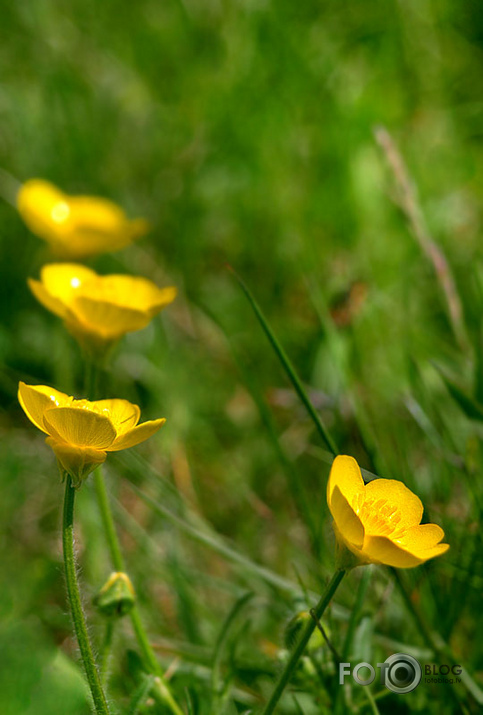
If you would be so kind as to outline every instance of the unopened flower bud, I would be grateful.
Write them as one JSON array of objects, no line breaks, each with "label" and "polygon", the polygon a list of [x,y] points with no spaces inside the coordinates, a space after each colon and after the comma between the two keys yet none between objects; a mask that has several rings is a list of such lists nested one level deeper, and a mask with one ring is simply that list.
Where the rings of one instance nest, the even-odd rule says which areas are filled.
[{"label": "unopened flower bud", "polygon": [[129,577],[124,572],[113,572],[105,584],[94,598],[94,604],[102,615],[109,617],[121,617],[127,614],[133,607],[135,603],[135,592]]},{"label": "unopened flower bud", "polygon": [[[301,611],[291,618],[285,628],[284,635],[284,639],[285,647],[290,650],[294,647],[298,640],[303,629],[308,621],[312,621],[312,617],[308,611]],[[319,630],[315,630],[310,639],[307,647],[309,651],[313,651],[320,647],[325,643],[322,635]],[[326,633],[328,627],[324,626]]]}]

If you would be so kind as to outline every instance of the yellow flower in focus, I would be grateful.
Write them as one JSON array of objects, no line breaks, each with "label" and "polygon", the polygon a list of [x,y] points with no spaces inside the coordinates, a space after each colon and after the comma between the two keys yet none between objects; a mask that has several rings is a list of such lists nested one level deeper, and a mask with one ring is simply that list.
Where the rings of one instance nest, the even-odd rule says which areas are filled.
[{"label": "yellow flower in focus", "polygon": [[355,459],[349,456],[338,456],[334,460],[329,477],[327,491],[327,501],[334,520],[334,528],[339,544],[345,546],[356,556],[359,563],[378,563],[400,568],[414,567],[447,551],[450,545],[441,542],[444,537],[443,529],[434,524],[420,524],[423,513],[423,504],[401,481],[378,478],[365,485],[358,465]]},{"label": "yellow flower in focus", "polygon": [[48,242],[54,252],[62,258],[81,259],[104,252],[117,251],[143,235],[149,230],[149,223],[143,219],[129,220],[123,210],[114,203],[104,198],[87,196],[72,196],[65,194],[54,185],[45,180],[33,178],[22,185],[17,195],[17,208],[27,226],[34,234]]},{"label": "yellow flower in focus", "polygon": [[73,486],[79,487],[88,474],[105,461],[108,452],[122,450],[136,445],[144,441],[157,432],[165,422],[163,418],[139,424],[140,410],[138,406],[122,399],[108,399],[97,401],[77,400],[48,386],[32,386],[19,382],[18,399],[26,415],[34,425],[47,434],[46,443],[53,449],[61,468],[71,476]]},{"label": "yellow flower in focus", "polygon": [[174,300],[176,293],[176,287],[159,288],[152,282],[144,278],[125,275],[115,275],[99,276],[93,270],[78,264],[61,263],[47,265],[41,268],[41,281],[29,279],[28,284],[36,298],[48,309],[63,319],[68,329],[87,351],[93,353],[102,353],[110,345],[118,340],[126,333],[144,328],[159,311]]}]

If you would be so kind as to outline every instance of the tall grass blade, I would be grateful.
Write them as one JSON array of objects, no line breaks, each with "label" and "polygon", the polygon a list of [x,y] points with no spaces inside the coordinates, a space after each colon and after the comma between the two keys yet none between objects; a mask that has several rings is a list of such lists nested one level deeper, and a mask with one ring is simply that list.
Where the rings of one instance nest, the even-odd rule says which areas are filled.
[{"label": "tall grass blade", "polygon": [[260,307],[248,287],[235,271],[230,266],[230,270],[239,284],[246,296],[262,328],[281,363],[287,375],[300,399],[314,423],[319,434],[327,447],[335,457],[338,453],[338,449],[332,437],[322,422],[320,417],[309,399],[300,379],[297,374],[293,365],[269,325]]}]

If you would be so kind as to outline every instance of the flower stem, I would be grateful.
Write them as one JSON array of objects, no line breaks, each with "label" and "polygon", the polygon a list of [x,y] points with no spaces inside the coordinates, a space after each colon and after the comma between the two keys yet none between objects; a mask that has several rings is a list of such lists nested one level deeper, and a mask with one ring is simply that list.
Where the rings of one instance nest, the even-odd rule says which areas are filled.
[{"label": "flower stem", "polygon": [[113,519],[109,504],[107,493],[103,476],[100,467],[94,471],[93,476],[95,490],[106,538],[107,540],[113,566],[116,571],[121,572],[125,572],[125,562],[122,554]]},{"label": "flower stem", "polygon": [[[135,603],[129,614],[134,632],[148,670],[155,676],[152,694],[156,700],[168,706],[174,715],[185,715],[175,701],[164,679],[164,674],[152,648],[141,620],[138,608]],[[125,561],[122,553],[111,510],[102,471],[99,467],[94,471],[93,478],[96,495],[113,567],[119,572],[126,572]],[[97,399],[100,366],[98,362],[86,358],[85,363],[84,389],[87,399]]]},{"label": "flower stem", "polygon": [[108,677],[109,661],[113,642],[114,630],[114,623],[111,619],[107,619],[106,624],[105,636],[100,657],[100,672],[102,682],[105,688],[108,683]]},{"label": "flower stem", "polygon": [[[138,608],[135,603],[129,614],[135,635],[146,665],[151,673],[156,676],[152,695],[168,706],[174,715],[185,715],[175,701],[164,679],[164,674],[152,648],[141,620]],[[116,571],[124,572],[126,571],[124,558],[122,554],[108,498],[104,479],[100,467],[94,473],[94,484],[98,503],[111,557],[112,563]]]},{"label": "flower stem", "polygon": [[83,390],[88,400],[96,399],[98,388],[100,368],[97,362],[90,357],[86,356],[85,359],[84,382]]},{"label": "flower stem", "polygon": [[285,688],[288,684],[300,658],[304,651],[316,626],[316,620],[320,620],[346,572],[345,570],[337,570],[334,574],[325,591],[314,610],[314,617],[307,622],[301,636],[290,657],[273,691],[271,696],[261,715],[270,715],[274,710]]},{"label": "flower stem", "polygon": [[[342,662],[347,662],[356,628],[359,622],[365,598],[372,573],[372,569],[370,565],[366,565],[363,569],[354,607],[350,615],[346,636],[343,646],[341,657]],[[345,710],[344,693],[344,688],[340,687],[336,690],[333,705],[333,713],[337,715]],[[366,695],[369,694],[369,702],[373,705],[370,694],[369,688],[364,688]]]},{"label": "flower stem", "polygon": [[75,490],[72,486],[70,477],[66,475],[66,485],[63,516],[63,527],[62,534],[65,571],[67,586],[73,622],[87,678],[97,715],[109,715],[109,710],[95,662],[87,631],[86,623],[81,601],[76,571],[74,551],[74,530],[73,526],[74,514]]}]

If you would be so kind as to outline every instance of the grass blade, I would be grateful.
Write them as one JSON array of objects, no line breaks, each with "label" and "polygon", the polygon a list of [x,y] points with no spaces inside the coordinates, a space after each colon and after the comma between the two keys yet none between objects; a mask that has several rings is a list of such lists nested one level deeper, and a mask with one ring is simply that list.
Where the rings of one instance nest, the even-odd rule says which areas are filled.
[{"label": "grass blade", "polygon": [[154,684],[155,676],[146,676],[141,684],[135,692],[130,704],[128,712],[128,715],[138,715],[142,707],[144,706],[147,699]]},{"label": "grass blade", "polygon": [[334,456],[338,455],[338,450],[336,445],[330,434],[322,422],[319,415],[310,401],[304,388],[289,358],[270,327],[260,307],[251,292],[247,286],[234,270],[229,268],[245,294],[261,326],[281,363],[296,392],[314,423],[319,434],[327,447]]},{"label": "grass blade", "polygon": [[258,564],[234,549],[219,538],[206,531],[202,531],[184,519],[180,517],[145,493],[130,481],[131,487],[137,495],[159,515],[169,521],[186,534],[195,540],[207,546],[228,560],[239,565],[272,587],[289,595],[295,595],[299,590],[293,583]]},{"label": "grass blade", "polygon": [[215,645],[212,668],[212,708],[213,712],[219,712],[222,704],[225,687],[222,682],[221,671],[221,664],[224,651],[232,628],[235,622],[237,617],[254,596],[253,592],[246,592],[234,604],[221,628],[217,641]]}]

